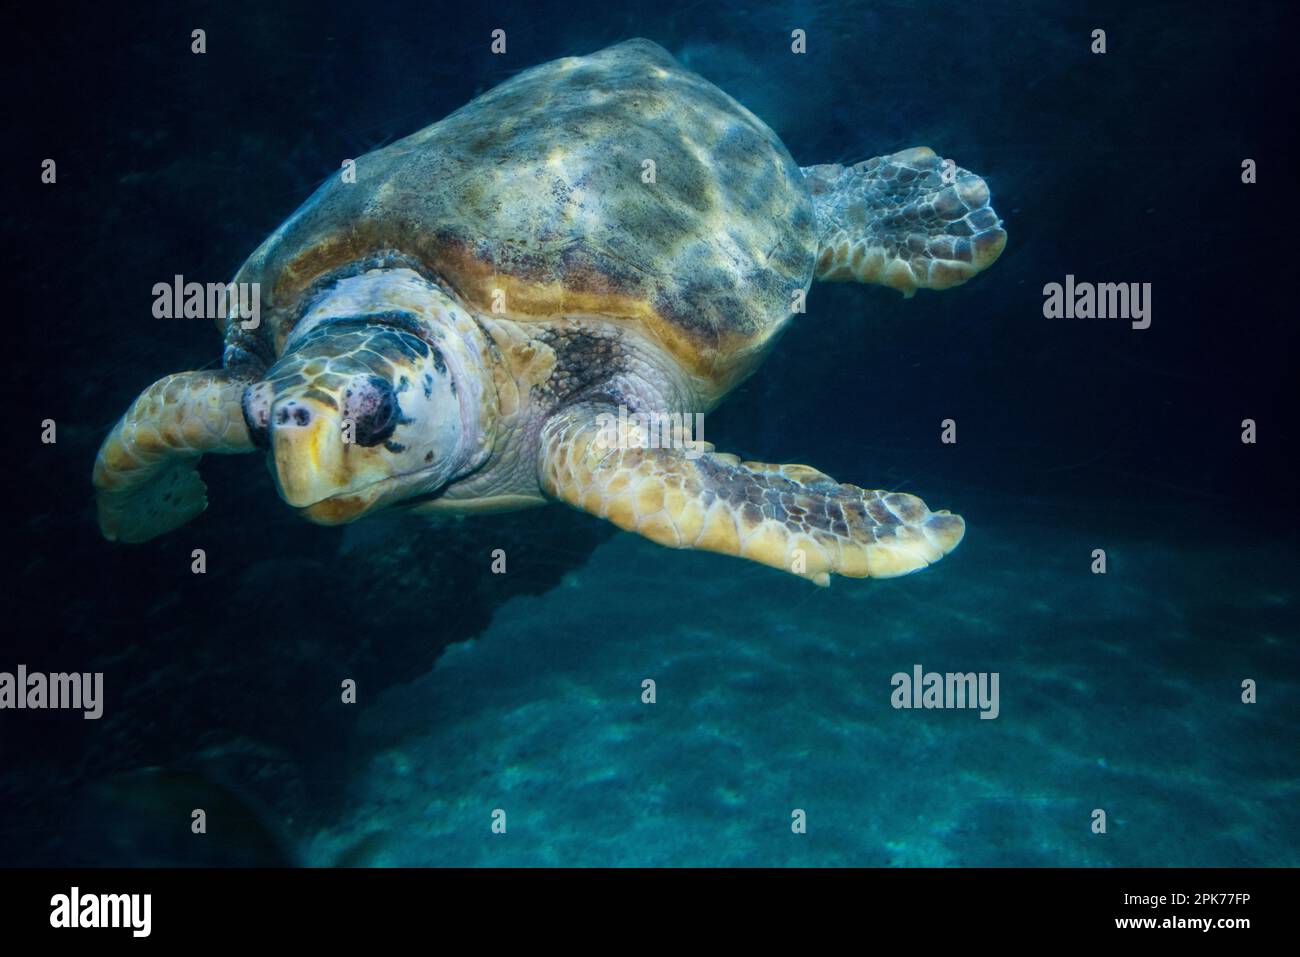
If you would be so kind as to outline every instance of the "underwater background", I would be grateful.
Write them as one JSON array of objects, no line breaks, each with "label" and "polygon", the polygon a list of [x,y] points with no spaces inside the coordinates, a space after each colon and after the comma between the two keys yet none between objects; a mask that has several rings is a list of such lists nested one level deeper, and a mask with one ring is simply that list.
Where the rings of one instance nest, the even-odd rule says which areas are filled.
[{"label": "underwater background", "polygon": [[[1296,496],[1295,56],[1284,4],[772,2],[757,3],[284,2],[40,6],[7,10],[5,202],[7,483],[0,671],[103,671],[106,713],[0,711],[0,864],[1257,866],[1300,864],[1300,673]],[[828,589],[734,558],[664,549],[564,507],[438,523],[377,519],[342,528],[312,527],[293,516],[254,457],[205,458],[210,508],[188,527],[141,546],[106,543],[97,531],[89,473],[99,442],[141,389],[165,373],[216,364],[221,341],[209,322],[152,318],[152,286],[175,275],[221,281],[341,163],[430,124],[525,67],[639,36],[654,40],[766,120],[801,164],[849,162],[924,144],[985,177],[1010,238],[998,263],[964,287],[907,299],[877,286],[819,284],[764,366],[705,421],[707,439],[747,460],[808,463],[844,482],[912,492],[967,519],[965,542],[938,566],[900,580],[834,580]],[[1070,274],[1082,281],[1152,283],[1152,324],[1043,318],[1043,287]],[[891,708],[892,674],[924,669],[1000,674],[1000,714]],[[209,809],[209,834],[189,834],[191,808]],[[58,184],[39,182],[43,158],[58,159]],[[493,549],[508,553],[508,574],[490,573]],[[959,423],[956,445],[939,442],[945,418]],[[791,53],[791,30],[807,31],[808,53]],[[189,52],[194,28],[207,30],[207,53]],[[488,52],[496,28],[507,31],[507,54]],[[339,702],[346,678],[357,681],[358,704]],[[206,550],[207,574],[190,573],[194,548]],[[1106,30],[1107,53],[1090,53],[1093,29]],[[491,833],[493,810],[508,812],[507,834]],[[39,441],[44,419],[57,422],[57,443]],[[643,679],[657,682],[657,703],[641,703]],[[807,812],[807,834],[792,833],[792,810]],[[1241,182],[1245,158],[1257,161],[1258,183]],[[1257,422],[1258,442],[1241,442],[1242,420]],[[1242,703],[1244,680],[1257,682],[1258,703]]]}]

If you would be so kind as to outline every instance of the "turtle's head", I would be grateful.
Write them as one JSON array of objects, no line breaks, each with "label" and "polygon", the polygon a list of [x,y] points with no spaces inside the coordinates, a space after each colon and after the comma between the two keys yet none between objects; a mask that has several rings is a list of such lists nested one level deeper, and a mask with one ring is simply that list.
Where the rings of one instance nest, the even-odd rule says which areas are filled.
[{"label": "turtle's head", "polygon": [[457,380],[470,374],[457,360],[460,350],[448,349],[444,331],[429,328],[418,314],[399,311],[353,315],[322,315],[318,308],[298,325],[287,341],[285,353],[268,371],[264,380],[248,387],[243,398],[244,416],[255,442],[270,450],[273,471],[281,497],[314,521],[326,524],[346,522],[402,500],[433,492],[473,466],[479,439],[477,409],[464,399],[480,390]]}]

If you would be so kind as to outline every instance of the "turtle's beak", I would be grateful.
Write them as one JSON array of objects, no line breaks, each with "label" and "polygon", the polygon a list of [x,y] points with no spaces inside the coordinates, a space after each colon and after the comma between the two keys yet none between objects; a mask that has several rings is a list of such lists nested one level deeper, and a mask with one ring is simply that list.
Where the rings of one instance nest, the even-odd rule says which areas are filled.
[{"label": "turtle's beak", "polygon": [[350,480],[347,470],[346,456],[340,418],[336,410],[318,401],[296,396],[277,403],[271,411],[270,433],[277,483],[283,499],[293,507],[302,508],[315,504],[347,487]]}]

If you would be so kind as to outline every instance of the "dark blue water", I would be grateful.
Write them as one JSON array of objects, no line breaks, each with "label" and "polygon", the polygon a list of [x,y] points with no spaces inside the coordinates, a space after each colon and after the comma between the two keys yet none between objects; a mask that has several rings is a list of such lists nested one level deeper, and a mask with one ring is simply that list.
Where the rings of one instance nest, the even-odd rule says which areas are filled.
[{"label": "dark blue water", "polygon": [[[1284,6],[891,3],[370,5],[293,3],[53,11],[6,29],[17,52],[5,65],[12,106],[3,229],[8,283],[6,557],[0,669],[104,672],[105,716],[0,710],[0,863],[361,863],[379,865],[1294,865],[1300,861],[1300,655],[1297,645],[1292,219],[1295,58],[1285,47]],[[108,544],[97,533],[89,476],[96,447],[134,395],[164,373],[216,364],[221,342],[209,323],[154,320],[151,288],[177,274],[223,279],[340,164],[435,121],[521,69],[640,35],[654,40],[765,119],[801,164],[848,162],[925,144],[985,176],[1010,237],[1000,261],[967,286],[905,300],[888,289],[819,284],[767,363],[708,420],[708,440],[749,460],[806,463],[861,487],[907,490],[967,518],[967,540],[939,565],[908,578],[813,585],[733,558],[665,550],[563,507],[430,525],[377,520],[335,530],[302,524],[278,499],[268,471],[250,456],[204,461],[211,506],[194,524],[143,546]],[[1043,318],[1044,285],[1077,279],[1152,284],[1152,324]],[[999,712],[891,707],[891,676],[924,670],[999,674]],[[207,844],[185,832],[197,804],[243,810],[214,814]],[[44,157],[58,159],[58,185],[39,183]],[[190,53],[192,29],[207,30],[208,53]],[[808,53],[790,53],[791,30],[807,31]],[[511,556],[507,575],[489,571],[496,548]],[[959,423],[955,446],[938,441],[946,418]],[[507,31],[507,54],[488,52],[495,28]],[[38,441],[43,419],[57,422],[57,444]],[[194,548],[206,550],[207,574],[190,573]],[[357,681],[357,704],[339,702],[345,679]],[[1242,160],[1256,160],[1258,182],[1242,183]],[[1241,442],[1242,420],[1257,422],[1258,442]],[[1107,53],[1089,52],[1096,28],[1106,30]]]}]

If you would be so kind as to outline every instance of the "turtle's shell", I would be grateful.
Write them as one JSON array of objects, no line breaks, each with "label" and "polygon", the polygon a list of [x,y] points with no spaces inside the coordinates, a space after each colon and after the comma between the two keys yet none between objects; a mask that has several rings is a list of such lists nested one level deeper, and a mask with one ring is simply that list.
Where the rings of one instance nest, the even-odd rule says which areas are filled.
[{"label": "turtle's shell", "polygon": [[[336,174],[249,258],[236,280],[262,283],[263,330],[256,341],[232,329],[229,344],[277,354],[305,291],[329,273],[390,252],[415,261],[481,311],[492,311],[494,289],[503,291],[505,317],[524,322],[567,316],[606,316],[642,323],[689,371],[723,388],[748,371],[766,343],[789,316],[794,296],[810,283],[817,249],[812,203],[799,169],[774,133],[744,107],[647,40],[631,40],[585,57],[562,59],[528,70],[474,100],[442,121],[357,160],[355,184]],[[654,162],[654,182],[645,182],[649,160]]]}]

